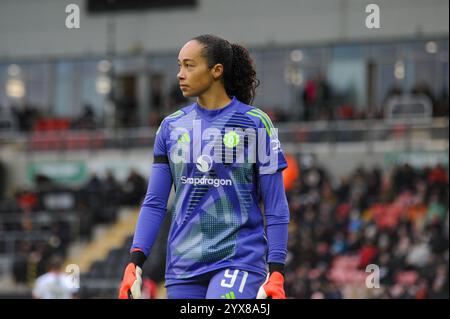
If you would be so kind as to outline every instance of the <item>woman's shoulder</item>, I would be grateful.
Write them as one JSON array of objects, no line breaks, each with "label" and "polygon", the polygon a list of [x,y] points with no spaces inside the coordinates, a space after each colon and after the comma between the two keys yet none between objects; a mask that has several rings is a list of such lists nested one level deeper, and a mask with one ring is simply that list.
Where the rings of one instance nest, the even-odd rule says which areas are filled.
[{"label": "woman's shoulder", "polygon": [[169,122],[178,119],[183,116],[187,114],[193,110],[194,104],[189,104],[191,105],[185,106],[183,107],[175,111],[174,111],[163,118],[162,123],[165,122]]},{"label": "woman's shoulder", "polygon": [[192,109],[194,105],[195,104],[191,104],[189,105],[181,108],[176,111],[174,111],[163,118],[157,130],[156,134],[158,134],[163,127],[168,125],[170,123],[180,119],[181,118],[189,113]]},{"label": "woman's shoulder", "polygon": [[259,107],[255,105],[253,105],[247,104],[241,101],[239,101],[239,108],[241,112],[247,114],[252,115],[253,113],[265,116],[268,116],[266,112],[265,112]]},{"label": "woman's shoulder", "polygon": [[269,115],[260,108],[256,106],[250,105],[245,104],[241,103],[241,111],[254,121],[257,124],[271,123],[271,121]]},{"label": "woman's shoulder", "polygon": [[265,129],[270,137],[272,135],[272,131],[271,131],[274,127],[274,126],[270,117],[268,114],[258,107],[252,105],[248,105],[244,104],[241,103],[241,109],[248,118],[253,121],[255,127],[258,128]]}]

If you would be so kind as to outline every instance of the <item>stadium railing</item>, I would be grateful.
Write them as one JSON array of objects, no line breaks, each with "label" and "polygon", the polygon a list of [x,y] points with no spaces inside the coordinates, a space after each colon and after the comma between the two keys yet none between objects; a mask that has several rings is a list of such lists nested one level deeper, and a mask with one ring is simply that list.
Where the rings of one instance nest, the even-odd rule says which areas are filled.
[{"label": "stadium railing", "polygon": [[[418,141],[434,141],[448,144],[449,130],[449,118],[433,118],[426,121],[418,121],[414,118],[394,120],[380,120],[376,119],[362,120],[348,120],[276,123],[274,124],[278,131],[280,139],[283,144],[309,144],[326,143],[331,146],[340,143],[363,143],[369,150],[373,149],[375,143],[395,143],[395,148],[402,146],[407,149],[411,147]],[[53,150],[62,151],[112,149],[127,149],[153,146],[156,131],[156,127],[141,127],[139,128],[111,130],[107,129],[55,132],[36,132],[28,134],[12,132],[0,133],[0,146],[13,144],[27,151],[46,151]]]}]

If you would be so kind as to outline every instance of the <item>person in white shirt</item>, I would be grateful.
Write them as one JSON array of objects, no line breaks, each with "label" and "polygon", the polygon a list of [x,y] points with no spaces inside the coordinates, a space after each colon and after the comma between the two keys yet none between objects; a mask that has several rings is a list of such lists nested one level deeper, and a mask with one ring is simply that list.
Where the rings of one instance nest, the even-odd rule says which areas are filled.
[{"label": "person in white shirt", "polygon": [[38,299],[71,299],[77,296],[78,291],[78,287],[76,286],[72,277],[62,271],[63,261],[60,256],[52,256],[49,261],[49,267],[48,272],[37,278],[32,293],[33,298]]}]

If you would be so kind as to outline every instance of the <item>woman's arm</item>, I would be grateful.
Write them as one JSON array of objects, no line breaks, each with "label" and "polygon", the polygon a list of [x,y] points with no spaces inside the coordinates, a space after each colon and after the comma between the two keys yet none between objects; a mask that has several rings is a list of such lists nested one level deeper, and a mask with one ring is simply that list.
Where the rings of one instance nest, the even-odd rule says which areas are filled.
[{"label": "woman's arm", "polygon": [[266,220],[266,228],[268,243],[268,261],[270,271],[278,271],[283,272],[287,251],[288,233],[288,226],[290,218],[289,209],[284,187],[282,172],[279,171],[273,174],[268,174],[260,175],[260,189],[263,200]]},{"label": "woman's arm", "polygon": [[142,267],[154,243],[167,210],[167,203],[172,185],[172,177],[168,160],[165,139],[165,122],[163,121],[157,131],[154,146],[154,160],[149,180],[147,192],[144,200],[142,204],[135,231],[130,256],[130,261],[125,269],[123,278],[119,293],[119,298],[124,299],[141,298],[142,274]]},{"label": "woman's arm", "polygon": [[161,224],[165,216],[167,209],[167,203],[170,193],[172,185],[172,178],[169,164],[165,163],[153,163],[151,175],[149,180],[148,189],[139,214],[135,231],[133,243],[131,249],[133,251],[139,250],[143,252],[145,256],[148,256],[155,241]]},{"label": "woman's arm", "polygon": [[269,267],[269,272],[266,280],[258,290],[257,298],[260,299],[272,298],[277,299],[286,299],[284,288],[284,267],[287,253],[288,231],[288,225],[290,217],[284,186],[282,173],[279,170],[273,174],[266,174],[260,175],[260,188],[263,200],[266,220],[266,229],[268,244],[268,255],[267,260]]}]

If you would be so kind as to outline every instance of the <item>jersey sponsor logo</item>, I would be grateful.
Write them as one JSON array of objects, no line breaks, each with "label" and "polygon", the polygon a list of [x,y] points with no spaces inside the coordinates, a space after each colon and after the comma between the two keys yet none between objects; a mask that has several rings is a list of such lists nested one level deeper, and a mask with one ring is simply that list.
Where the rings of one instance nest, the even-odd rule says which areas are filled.
[{"label": "jersey sponsor logo", "polygon": [[210,156],[206,155],[201,155],[197,158],[196,165],[196,166],[199,171],[206,173],[205,172],[211,171],[210,170],[212,166],[212,160]]},{"label": "jersey sponsor logo", "polygon": [[[201,177],[190,177],[182,176],[181,179],[182,184],[188,184],[196,186],[197,185],[210,185],[215,187],[226,186],[231,186],[233,182],[229,179],[215,178],[205,176]],[[210,171],[212,167],[213,161],[209,155],[202,154],[198,157],[196,162],[196,166],[199,171],[205,173]]]}]

